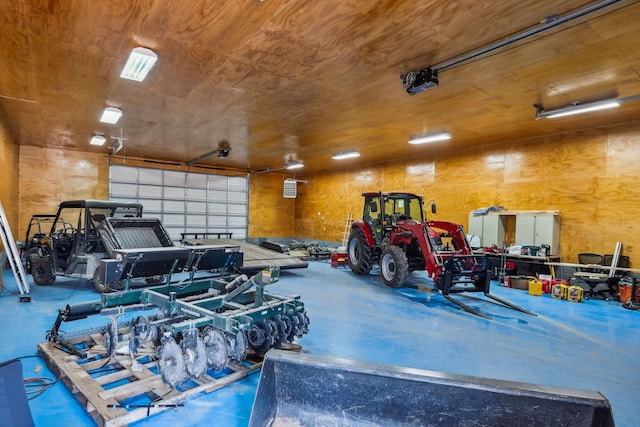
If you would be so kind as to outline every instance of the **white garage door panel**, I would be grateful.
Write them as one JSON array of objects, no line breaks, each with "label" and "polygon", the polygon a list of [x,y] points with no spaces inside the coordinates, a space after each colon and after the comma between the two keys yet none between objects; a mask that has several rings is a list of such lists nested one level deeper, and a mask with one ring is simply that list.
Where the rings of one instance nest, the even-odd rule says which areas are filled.
[{"label": "white garage door panel", "polygon": [[208,213],[211,215],[226,215],[227,211],[227,206],[226,204],[216,203],[209,203],[208,206]]},{"label": "white garage door panel", "polygon": [[162,174],[162,170],[139,168],[129,168],[132,169],[137,169],[139,172],[139,183],[154,184],[161,184],[163,181]]},{"label": "white garage door panel", "polygon": [[194,202],[188,201],[187,204],[187,213],[191,215],[192,214],[206,214],[206,210],[207,206],[206,202]]},{"label": "white garage door panel", "polygon": [[247,216],[247,205],[234,204],[231,204],[227,205],[227,210],[228,214],[233,215],[241,215],[245,217]]},{"label": "white garage door panel", "polygon": [[138,202],[143,204],[145,216],[160,219],[173,240],[179,241],[182,233],[202,233],[211,232],[232,233],[234,238],[246,238],[247,232],[248,200],[248,179],[243,177],[235,177],[132,167],[128,166],[110,165],[110,199],[129,202]]},{"label": "white garage door panel", "polygon": [[139,201],[143,206],[143,211],[145,215],[152,212],[155,213],[162,213],[162,200],[144,199],[140,199],[140,201]]},{"label": "white garage door panel", "polygon": [[185,200],[185,188],[165,186],[164,189],[164,193],[163,195],[164,199],[171,199],[183,201]]},{"label": "white garage door panel", "polygon": [[208,200],[211,201],[217,202],[226,203],[228,195],[229,194],[225,191],[221,190],[212,190],[210,189],[208,193]]},{"label": "white garage door panel", "polygon": [[117,166],[112,165],[110,171],[110,179],[114,179],[120,182],[124,182],[137,183],[138,181],[138,169],[129,167]]},{"label": "white garage door panel", "polygon": [[206,201],[207,199],[207,193],[206,189],[191,188],[187,188],[187,200],[197,200]]},{"label": "white garage door panel", "polygon": [[246,238],[247,236],[246,232],[246,228],[242,227],[244,228],[230,228],[226,229],[229,230],[226,232],[231,232],[234,239],[238,239],[241,240]]},{"label": "white garage door panel", "polygon": [[161,199],[163,194],[163,186],[143,185],[138,185],[139,198],[144,199]]},{"label": "white garage door panel", "polygon": [[221,227],[226,227],[227,225],[227,217],[221,216],[212,216],[210,217],[209,218],[209,225],[220,228]]},{"label": "white garage door panel", "polygon": [[245,221],[244,217],[234,217],[230,216],[229,218],[228,216],[228,224],[230,227],[234,227],[236,228],[244,225]]},{"label": "white garage door panel", "polygon": [[217,175],[210,175],[209,178],[209,188],[212,189],[220,189],[226,191],[228,187],[228,177],[221,176]]},{"label": "white garage door panel", "polygon": [[111,188],[111,197],[118,197],[133,198],[137,197],[138,186],[136,184],[118,183],[114,183]]},{"label": "white garage door panel", "polygon": [[167,213],[163,214],[163,221],[162,221],[164,226],[169,227],[183,226],[184,224],[184,216],[182,215],[166,214]]},{"label": "white garage door panel", "polygon": [[198,174],[191,173],[187,174],[187,187],[190,188],[197,188],[206,189],[207,187],[207,175],[203,174]]},{"label": "white garage door panel", "polygon": [[184,188],[186,181],[186,174],[182,172],[170,171],[163,171],[164,179],[164,185],[169,186],[175,186]]},{"label": "white garage door panel", "polygon": [[199,216],[195,215],[190,215],[189,218],[189,222],[188,226],[190,227],[195,226],[206,227],[207,223],[207,217],[204,215]]},{"label": "white garage door panel", "polygon": [[163,211],[164,213],[179,214],[184,214],[185,212],[185,203],[184,201],[176,200],[164,200],[163,207]]},{"label": "white garage door panel", "polygon": [[228,190],[231,192],[246,192],[247,190],[247,180],[243,178],[231,177],[230,176],[229,181]]},{"label": "white garage door panel", "polygon": [[246,202],[247,194],[243,192],[241,193],[229,192],[228,195],[228,202],[235,203],[244,203]]}]

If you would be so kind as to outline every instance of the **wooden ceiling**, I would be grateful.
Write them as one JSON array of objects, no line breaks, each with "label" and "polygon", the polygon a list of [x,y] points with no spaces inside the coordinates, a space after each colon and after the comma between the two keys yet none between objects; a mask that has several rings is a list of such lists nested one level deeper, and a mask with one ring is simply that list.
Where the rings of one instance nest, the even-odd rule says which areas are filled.
[{"label": "wooden ceiling", "polygon": [[[473,150],[474,146],[639,120],[640,100],[625,102],[619,109],[559,119],[534,120],[536,102],[548,109],[610,97],[624,98],[640,94],[640,1],[601,1],[607,7],[440,72],[439,86],[411,96],[404,89],[399,75],[442,63],[532,27],[553,16],[563,16],[593,3],[582,0],[493,1],[489,0],[321,0],[0,0],[0,108],[17,143],[111,154],[115,139],[103,147],[88,146],[92,133],[127,137],[117,156],[184,163],[216,150],[225,140],[232,150],[227,158],[216,157],[199,163],[208,166],[251,171],[281,168],[290,155],[304,161],[306,167],[297,174],[370,164],[391,159],[427,157],[436,150]],[[160,60],[142,84],[118,78],[129,52],[139,45],[156,51]],[[452,140],[418,147],[407,143],[409,136],[443,130],[450,132]],[[103,125],[97,120],[105,106],[119,107],[125,114],[116,126]],[[340,162],[331,159],[331,153],[356,149],[362,156]]]}]

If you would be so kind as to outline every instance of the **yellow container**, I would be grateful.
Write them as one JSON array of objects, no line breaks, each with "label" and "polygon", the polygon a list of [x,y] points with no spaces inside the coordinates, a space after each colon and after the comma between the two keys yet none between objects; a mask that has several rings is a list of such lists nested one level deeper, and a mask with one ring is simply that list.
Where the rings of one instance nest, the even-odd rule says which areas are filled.
[{"label": "yellow container", "polygon": [[573,285],[568,287],[567,300],[571,302],[582,302],[583,300],[583,288],[577,285]]},{"label": "yellow container", "polygon": [[537,279],[534,279],[529,281],[528,288],[528,294],[538,296],[542,295],[542,282]]},{"label": "yellow container", "polygon": [[558,284],[553,285],[551,289],[551,295],[553,299],[560,299],[562,300],[567,299],[568,289],[570,287],[562,283],[558,283]]}]

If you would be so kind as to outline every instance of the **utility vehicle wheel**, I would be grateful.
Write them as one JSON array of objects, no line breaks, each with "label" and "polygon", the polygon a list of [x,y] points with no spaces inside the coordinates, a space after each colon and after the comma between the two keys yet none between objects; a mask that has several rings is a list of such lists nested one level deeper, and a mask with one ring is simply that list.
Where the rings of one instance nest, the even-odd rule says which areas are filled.
[{"label": "utility vehicle wheel", "polygon": [[409,273],[408,261],[404,252],[399,246],[387,246],[383,249],[380,260],[381,277],[385,285],[396,288],[402,287]]},{"label": "utility vehicle wheel", "polygon": [[31,272],[34,282],[39,285],[51,285],[55,281],[56,277],[53,267],[53,263],[51,258],[47,256],[32,259],[31,268]]},{"label": "utility vehicle wheel", "polygon": [[348,264],[353,273],[360,275],[365,275],[369,273],[371,269],[371,264],[372,248],[368,246],[365,236],[362,230],[356,227],[351,233],[348,240],[347,250],[348,252]]}]

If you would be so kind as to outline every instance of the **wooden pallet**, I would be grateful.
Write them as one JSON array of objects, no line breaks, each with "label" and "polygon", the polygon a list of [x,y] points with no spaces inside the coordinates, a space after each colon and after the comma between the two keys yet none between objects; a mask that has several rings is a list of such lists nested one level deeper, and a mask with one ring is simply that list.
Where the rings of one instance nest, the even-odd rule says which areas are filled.
[{"label": "wooden pallet", "polygon": [[[186,399],[203,392],[208,393],[241,379],[260,368],[262,364],[262,359],[249,354],[247,361],[240,365],[232,365],[219,374],[208,372],[198,379],[191,379],[183,384],[176,390],[164,383],[161,375],[157,370],[158,360],[144,355],[136,358],[136,366],[132,366],[132,358],[128,355],[116,355],[111,360],[107,358],[102,345],[102,333],[87,337],[93,344],[91,353],[94,357],[82,359],[63,350],[56,343],[46,342],[38,344],[38,350],[45,360],[49,368],[69,389],[100,427],[124,426],[154,414],[181,406]],[[299,351],[299,346],[291,345],[290,350]],[[105,373],[108,367],[110,373]],[[144,403],[137,404],[138,400]]]}]

